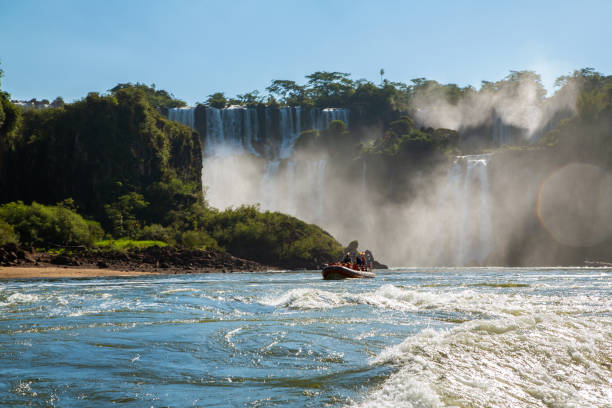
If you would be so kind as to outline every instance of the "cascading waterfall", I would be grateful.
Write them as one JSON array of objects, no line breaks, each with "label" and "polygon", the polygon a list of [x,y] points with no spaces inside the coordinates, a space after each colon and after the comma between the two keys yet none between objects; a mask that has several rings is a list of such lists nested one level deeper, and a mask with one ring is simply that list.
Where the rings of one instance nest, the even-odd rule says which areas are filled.
[{"label": "cascading waterfall", "polygon": [[[301,163],[294,156],[294,146],[302,131],[309,129],[322,130],[327,129],[333,120],[342,120],[348,127],[350,115],[349,109],[335,108],[321,108],[284,107],[278,108],[233,106],[228,108],[220,109],[209,107],[202,107],[205,111],[203,180],[207,193],[207,199],[211,205],[221,208],[249,203],[260,202],[262,209],[283,211],[309,220],[322,220],[324,216],[324,192],[327,163],[324,159]],[[262,157],[265,161],[259,184],[259,192],[247,191],[247,187],[232,180],[228,173],[241,166],[240,157]],[[195,108],[171,108],[168,115],[169,119],[178,121],[196,129]],[[249,167],[252,177],[253,167]],[[305,213],[299,214],[301,208]],[[307,203],[299,203],[305,199]]]},{"label": "cascading waterfall", "polygon": [[367,166],[365,160],[362,160],[362,168],[361,191],[361,210],[362,218],[367,217],[368,213],[368,197],[366,177]]},{"label": "cascading waterfall", "polygon": [[316,209],[316,220],[319,222],[323,221],[324,213],[325,184],[326,177],[327,159],[320,159],[315,161],[315,171],[314,169],[315,177],[315,183],[312,189],[315,191],[316,201],[315,207]]},{"label": "cascading waterfall", "polygon": [[459,157],[453,166],[450,175],[449,183],[455,191],[454,196],[459,209],[459,230],[457,235],[455,265],[460,266],[471,264],[483,265],[492,248],[492,241],[490,195],[487,168],[489,157],[484,155]]},{"label": "cascading waterfall", "polygon": [[168,113],[168,117],[170,120],[179,122],[189,126],[193,129],[195,126],[195,107],[187,107],[185,108],[173,108],[169,109]]}]

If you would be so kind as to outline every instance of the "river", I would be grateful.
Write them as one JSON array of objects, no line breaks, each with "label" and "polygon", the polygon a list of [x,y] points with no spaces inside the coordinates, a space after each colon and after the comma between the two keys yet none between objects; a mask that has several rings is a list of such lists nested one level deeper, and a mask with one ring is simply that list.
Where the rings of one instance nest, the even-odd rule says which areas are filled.
[{"label": "river", "polygon": [[608,407],[612,406],[612,270],[568,268],[401,268],[380,273],[372,280],[323,281],[319,272],[292,272],[156,276],[131,278],[21,280],[0,281],[0,406],[120,406],[293,407]]}]

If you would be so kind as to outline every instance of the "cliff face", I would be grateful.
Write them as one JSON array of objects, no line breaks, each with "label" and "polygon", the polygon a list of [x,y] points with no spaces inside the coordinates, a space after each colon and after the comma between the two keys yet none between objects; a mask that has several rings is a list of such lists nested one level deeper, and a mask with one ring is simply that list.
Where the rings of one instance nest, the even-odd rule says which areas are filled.
[{"label": "cliff face", "polygon": [[25,112],[23,118],[22,128],[13,148],[4,151],[3,160],[5,169],[0,197],[1,202],[19,200],[54,203],[71,196],[84,214],[99,215],[103,212],[104,204],[112,203],[120,196],[129,192],[142,193],[146,199],[152,197],[154,186],[176,180],[188,186],[194,196],[201,196],[201,171],[202,165],[201,146],[197,134],[187,127],[164,119],[138,92],[120,91],[116,95],[103,97],[93,94],[78,102],[61,108]]}]

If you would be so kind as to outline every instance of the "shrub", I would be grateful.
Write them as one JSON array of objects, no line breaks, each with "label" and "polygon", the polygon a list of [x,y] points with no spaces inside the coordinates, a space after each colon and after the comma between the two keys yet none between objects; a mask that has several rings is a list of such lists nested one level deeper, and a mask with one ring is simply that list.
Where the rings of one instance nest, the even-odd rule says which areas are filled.
[{"label": "shrub", "polygon": [[20,243],[27,246],[46,247],[55,246],[90,245],[94,242],[95,238],[103,235],[102,229],[98,223],[92,221],[88,222],[73,210],[62,205],[54,206],[47,206],[33,202],[30,206],[19,201],[5,204],[0,207],[0,219],[9,224],[18,235]]},{"label": "shrub", "polygon": [[137,236],[138,240],[143,240],[162,241],[170,244],[174,241],[172,237],[174,232],[171,228],[166,228],[161,225],[157,224],[153,224],[144,227]]},{"label": "shrub", "polygon": [[18,243],[18,238],[13,229],[13,227],[1,219],[0,220],[0,245],[4,245],[8,243]]},{"label": "shrub", "polygon": [[154,246],[162,247],[166,247],[168,245],[164,242],[158,241],[149,241],[151,240],[144,241],[134,240],[123,238],[124,239],[112,240],[104,240],[95,242],[95,246],[100,248],[119,251],[123,251],[134,248],[142,249]]},{"label": "shrub", "polygon": [[211,249],[219,249],[219,246],[216,240],[207,233],[203,231],[192,230],[181,233],[181,244],[188,248]]},{"label": "shrub", "polygon": [[342,246],[330,235],[319,227],[304,222],[296,218],[276,212],[259,212],[256,206],[243,206],[236,209],[230,209],[220,212],[211,213],[206,229],[218,243],[233,255],[269,265],[295,267],[307,266],[332,261],[338,258],[342,252]]}]

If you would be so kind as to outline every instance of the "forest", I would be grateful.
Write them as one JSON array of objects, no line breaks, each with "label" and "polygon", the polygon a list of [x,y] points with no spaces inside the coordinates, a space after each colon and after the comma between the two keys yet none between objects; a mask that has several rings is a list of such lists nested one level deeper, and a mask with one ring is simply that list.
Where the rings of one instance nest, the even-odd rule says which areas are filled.
[{"label": "forest", "polygon": [[[121,83],[102,94],[93,92],[73,103],[58,103],[46,109],[24,109],[12,102],[9,94],[0,90],[0,244],[14,242],[26,247],[49,248],[76,245],[95,246],[98,242],[121,239],[160,242],[171,245],[227,251],[236,256],[275,266],[297,266],[328,262],[340,256],[343,246],[323,229],[284,214],[260,210],[256,205],[220,210],[208,205],[202,182],[202,135],[186,126],[167,119],[167,109],[187,105],[167,91],[143,84]],[[212,93],[201,105],[220,108],[236,105],[276,107],[291,106],[349,108],[353,117],[350,130],[341,122],[333,122],[328,131],[305,130],[296,144],[296,150],[321,149],[341,153],[338,160],[348,166],[354,157],[367,157],[379,164],[378,177],[387,180],[398,172],[426,168],[457,155],[504,149],[470,137],[481,124],[462,124],[457,131],[446,128],[443,121],[437,126],[428,126],[442,116],[439,106],[460,109],[463,102],[486,95],[514,95],[526,87],[532,90],[535,102],[543,107],[553,104],[570,92],[577,92],[575,108],[561,109],[537,139],[518,141],[512,149],[537,149],[547,151],[563,160],[576,159],[612,170],[612,78],[588,67],[557,79],[558,91],[548,98],[539,75],[531,71],[511,71],[508,76],[497,82],[483,81],[479,89],[418,78],[406,83],[387,81],[381,69],[381,83],[351,79],[350,74],[339,72],[316,72],[307,76],[304,86],[289,80],[272,80],[264,95],[255,90],[231,98],[220,92]]]}]

